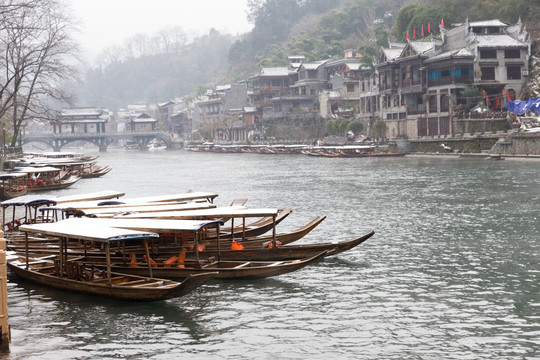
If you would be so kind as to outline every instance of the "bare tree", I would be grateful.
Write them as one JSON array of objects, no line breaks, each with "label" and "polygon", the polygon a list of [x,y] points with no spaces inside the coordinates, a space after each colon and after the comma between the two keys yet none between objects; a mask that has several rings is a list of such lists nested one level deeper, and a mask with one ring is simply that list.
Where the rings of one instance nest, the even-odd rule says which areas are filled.
[{"label": "bare tree", "polygon": [[51,119],[51,103],[56,102],[69,102],[71,97],[63,91],[63,86],[76,77],[76,58],[78,47],[70,35],[76,30],[71,19],[67,17],[64,3],[59,0],[0,0],[0,9],[10,9],[4,12],[0,11],[0,23],[4,25],[0,30],[0,67],[2,71],[0,79],[0,116],[11,122],[13,135],[10,146],[15,146],[22,126],[30,118]]}]

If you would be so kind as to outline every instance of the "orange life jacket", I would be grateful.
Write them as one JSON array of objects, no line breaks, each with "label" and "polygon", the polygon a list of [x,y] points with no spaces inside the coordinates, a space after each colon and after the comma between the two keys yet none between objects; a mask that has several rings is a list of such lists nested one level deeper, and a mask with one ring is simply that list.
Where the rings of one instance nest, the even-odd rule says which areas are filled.
[{"label": "orange life jacket", "polygon": [[235,240],[234,239],[231,245],[231,250],[241,250],[245,249],[243,245]]},{"label": "orange life jacket", "polygon": [[180,268],[184,268],[186,266],[182,263],[184,263],[186,255],[187,250],[185,249],[187,248],[182,248],[180,252],[178,257],[178,261],[179,265],[176,267]]},{"label": "orange life jacket", "polygon": [[[274,247],[274,243],[272,242],[271,241],[268,245],[268,248],[272,248]],[[282,244],[281,243],[280,241],[276,241],[276,247],[278,247]]]},{"label": "orange life jacket", "polygon": [[171,264],[177,261],[179,257],[173,256],[172,257],[168,259],[165,263],[164,267],[167,268],[171,268]]},{"label": "orange life jacket", "polygon": [[133,252],[130,256],[130,267],[138,267],[137,263],[136,256]]}]

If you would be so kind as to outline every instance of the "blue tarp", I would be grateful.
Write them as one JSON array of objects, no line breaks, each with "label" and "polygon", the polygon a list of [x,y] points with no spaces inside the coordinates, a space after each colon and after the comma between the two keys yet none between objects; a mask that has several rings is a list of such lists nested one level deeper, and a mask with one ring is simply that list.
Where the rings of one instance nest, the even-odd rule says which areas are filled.
[{"label": "blue tarp", "polygon": [[506,106],[508,111],[516,114],[520,115],[524,114],[526,110],[530,110],[536,114],[540,114],[540,96],[535,98],[530,98],[526,101],[515,100],[507,102]]}]

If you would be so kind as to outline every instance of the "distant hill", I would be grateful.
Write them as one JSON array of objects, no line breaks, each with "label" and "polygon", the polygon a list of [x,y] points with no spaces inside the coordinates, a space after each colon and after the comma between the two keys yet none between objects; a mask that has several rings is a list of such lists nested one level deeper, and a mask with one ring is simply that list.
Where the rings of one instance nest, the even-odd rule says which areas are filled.
[{"label": "distant hill", "polygon": [[433,33],[438,34],[441,18],[448,28],[454,22],[472,21],[497,18],[508,23],[516,23],[520,17],[535,42],[540,36],[540,6],[537,1],[525,0],[376,0],[267,0],[262,1],[249,1],[248,18],[255,25],[252,31],[238,38],[212,30],[209,34],[169,51],[126,57],[120,60],[116,58],[101,67],[88,70],[85,82],[80,91],[81,96],[79,102],[84,105],[118,108],[137,102],[162,102],[193,93],[208,86],[223,84],[247,79],[258,71],[261,66],[278,66],[286,64],[288,55],[304,55],[310,61],[342,57],[345,49],[357,50],[364,55],[363,61],[369,65],[381,46],[386,46],[389,40],[404,40],[407,32],[412,36],[414,29],[419,32],[429,24]]}]

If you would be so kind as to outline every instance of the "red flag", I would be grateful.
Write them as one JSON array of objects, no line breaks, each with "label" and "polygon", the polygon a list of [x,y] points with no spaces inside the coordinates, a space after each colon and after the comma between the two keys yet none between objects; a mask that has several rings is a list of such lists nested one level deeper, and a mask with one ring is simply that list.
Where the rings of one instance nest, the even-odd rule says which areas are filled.
[{"label": "red flag", "polygon": [[421,36],[423,39],[424,35],[424,28],[422,23],[421,32]]},{"label": "red flag", "polygon": [[414,27],[413,32],[413,39],[415,39],[416,35],[416,30]]},{"label": "red flag", "polygon": [[408,41],[409,39],[409,34],[408,30],[406,36],[405,40]]},{"label": "red flag", "polygon": [[444,20],[445,19],[441,18],[441,27],[444,28]]},{"label": "red flag", "polygon": [[506,91],[507,99],[508,102],[512,101],[510,95],[509,91]]},{"label": "red flag", "polygon": [[485,95],[487,105],[490,106],[491,106],[491,102],[490,101],[487,92]]},{"label": "red flag", "polygon": [[428,22],[427,29],[428,33],[431,33],[430,24],[429,20]]}]

